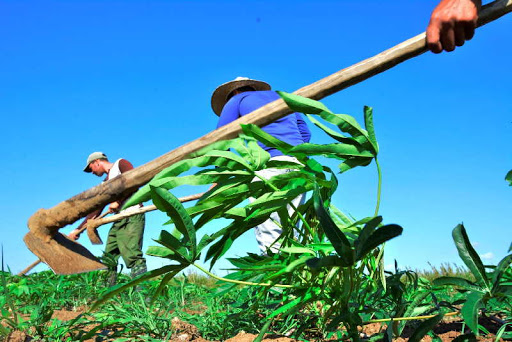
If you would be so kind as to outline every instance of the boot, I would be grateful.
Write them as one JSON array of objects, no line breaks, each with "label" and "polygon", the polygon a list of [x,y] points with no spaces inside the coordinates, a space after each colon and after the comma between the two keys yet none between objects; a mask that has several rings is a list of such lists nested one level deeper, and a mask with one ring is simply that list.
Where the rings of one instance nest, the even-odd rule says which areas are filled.
[{"label": "boot", "polygon": [[131,270],[130,276],[132,279],[138,276],[147,272],[147,268],[145,263],[143,263],[133,267]]},{"label": "boot", "polygon": [[117,275],[117,270],[109,270],[107,274],[106,281],[106,286],[111,287],[116,285],[117,283],[118,273]]}]

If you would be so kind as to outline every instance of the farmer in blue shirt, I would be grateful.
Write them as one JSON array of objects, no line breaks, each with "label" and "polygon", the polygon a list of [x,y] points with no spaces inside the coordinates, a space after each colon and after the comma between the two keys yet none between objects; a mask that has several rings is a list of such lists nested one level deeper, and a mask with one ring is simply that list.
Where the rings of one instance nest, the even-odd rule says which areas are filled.
[{"label": "farmer in blue shirt", "polygon": [[[271,90],[270,85],[264,82],[238,76],[236,79],[221,85],[214,91],[211,101],[212,109],[219,117],[217,128],[221,127],[281,97],[276,92]],[[263,130],[276,138],[294,146],[300,144],[309,142],[311,135],[309,128],[300,113],[293,113],[263,127]],[[272,213],[270,219],[255,227],[256,238],[262,253],[267,255],[268,249],[275,253],[279,250],[280,244],[278,240],[283,230],[275,223],[280,221],[277,213]],[[296,158],[284,155],[277,149],[258,143],[262,148],[268,152],[273,160],[284,160],[299,163]],[[293,171],[293,169],[266,169],[256,172],[265,179],[281,174]],[[296,209],[303,200],[305,195],[301,195],[292,201]],[[293,209],[288,205],[289,214],[293,214]],[[255,198],[249,198],[251,203]]]}]

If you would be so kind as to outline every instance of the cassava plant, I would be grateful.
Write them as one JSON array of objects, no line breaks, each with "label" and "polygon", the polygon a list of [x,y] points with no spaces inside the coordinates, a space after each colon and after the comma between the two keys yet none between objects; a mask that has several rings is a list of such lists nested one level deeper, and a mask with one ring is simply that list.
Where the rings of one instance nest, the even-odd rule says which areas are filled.
[{"label": "cassava plant", "polygon": [[[509,254],[500,261],[497,266],[485,266],[471,244],[466,231],[463,225],[461,223],[453,229],[452,235],[460,257],[474,277],[475,281],[470,281],[464,278],[456,277],[441,277],[434,280],[434,285],[441,286],[455,286],[460,291],[465,293],[466,298],[461,311],[465,322],[472,331],[478,336],[479,330],[478,319],[481,309],[488,307],[491,301],[496,301],[503,304],[509,311],[504,313],[508,318],[510,323],[510,318],[512,303],[512,254]],[[512,337],[510,331],[506,337]]]},{"label": "cassava plant", "polygon": [[[187,267],[194,266],[211,275],[195,262],[202,258],[213,266],[235,243],[242,234],[268,219],[274,211],[279,215],[282,231],[279,254],[268,250],[268,255],[249,254],[239,258],[229,259],[233,266],[233,272],[223,279],[224,285],[220,291],[230,291],[234,286],[244,285],[255,288],[257,298],[271,298],[276,303],[265,319],[269,328],[272,321],[287,322],[286,327],[292,328],[298,338],[311,323],[319,325],[323,333],[338,331],[340,325],[345,326],[348,337],[359,341],[358,325],[376,310],[367,300],[377,289],[386,287],[383,265],[383,243],[401,234],[403,228],[393,224],[383,225],[379,211],[381,174],[377,159],[379,149],[375,134],[371,107],[364,107],[364,129],[351,116],[332,112],[319,102],[288,93],[279,93],[293,111],[305,113],[310,120],[335,141],[329,144],[316,144],[308,143],[292,146],[271,136],[255,125],[242,125],[243,133],[236,139],[217,142],[160,172],[125,203],[125,207],[151,200],[157,208],[166,213],[175,229],[171,231],[163,230],[155,241],[161,245],[148,248],[147,254],[168,259],[172,264],[148,272],[129,283],[114,289],[101,298],[95,307],[117,293],[155,276],[163,276],[160,285],[154,295],[154,299],[170,280]],[[328,167],[317,161],[314,156],[340,159],[339,174],[359,166],[366,166],[375,160],[378,173],[377,203],[374,214],[360,220],[354,220],[332,205],[332,197],[338,185],[336,174]],[[193,205],[186,209],[169,190],[182,185],[202,185],[216,184]],[[270,155],[258,145],[258,141],[296,158],[301,164],[270,159]],[[198,233],[205,225],[220,218],[227,219],[229,223],[211,235],[205,234],[199,239]],[[259,176],[258,171],[269,168],[288,169],[287,173],[265,179]],[[304,192],[308,194],[306,202],[296,207],[290,202]],[[259,310],[257,300],[249,306],[254,310]],[[245,204],[249,196],[255,199],[251,204]]]}]

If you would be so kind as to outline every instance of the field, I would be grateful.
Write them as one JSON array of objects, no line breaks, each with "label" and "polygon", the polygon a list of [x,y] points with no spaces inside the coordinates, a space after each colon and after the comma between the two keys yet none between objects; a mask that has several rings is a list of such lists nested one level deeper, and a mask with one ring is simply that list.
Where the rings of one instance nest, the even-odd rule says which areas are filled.
[{"label": "field", "polygon": [[[151,200],[170,219],[155,241],[160,245],[148,247],[147,254],[166,259],[166,265],[131,279],[121,275],[124,281],[113,287],[105,286],[107,274],[99,272],[70,276],[56,276],[45,271],[28,277],[13,276],[8,272],[2,272],[2,335],[13,341],[35,340],[54,341],[260,341],[266,339],[281,341],[295,340],[306,341],[344,340],[349,341],[497,341],[512,337],[512,254],[508,254],[496,265],[485,265],[474,249],[464,226],[460,224],[453,229],[452,237],[464,267],[445,265],[422,273],[401,269],[396,263],[393,271],[386,270],[383,263],[386,242],[402,235],[403,228],[396,224],[385,224],[379,213],[381,181],[381,171],[377,156],[379,151],[371,108],[364,107],[364,128],[351,116],[332,112],[319,102],[284,93],[279,93],[293,110],[306,114],[311,121],[336,142],[328,144],[304,144],[292,146],[276,139],[254,125],[243,126],[243,134],[233,140],[217,142],[162,171],[124,203],[125,207]],[[337,188],[339,175],[372,163],[376,165],[378,182],[375,211],[365,217],[357,219],[346,214],[331,203]],[[268,219],[276,212],[281,230],[279,250],[228,259],[232,266],[231,273],[222,279],[196,263],[203,260],[213,266],[233,245],[242,234]],[[170,190],[182,185],[202,185],[215,184],[197,203],[185,208]],[[258,145],[257,140],[295,158],[299,163],[270,159],[270,155]],[[201,228],[221,217],[227,225],[210,235],[202,233]],[[341,160],[337,172],[315,160],[315,155]],[[257,171],[268,168],[285,169],[289,171],[265,180]],[[309,194],[304,202],[294,207],[291,201],[304,192]],[[208,276],[182,275],[195,267]],[[248,197],[256,198],[251,204],[245,204]]]},{"label": "field", "polygon": [[[71,276],[56,276],[50,270],[21,278],[4,271],[3,276],[6,286],[2,290],[2,331],[5,341],[221,341],[252,341],[261,330],[267,316],[272,313],[275,299],[271,293],[256,304],[252,297],[252,292],[239,288],[220,295],[218,283],[213,279],[195,274],[178,277],[168,284],[154,303],[150,304],[146,301],[159,285],[159,280],[146,281],[137,292],[131,290],[122,292],[95,310],[90,311],[92,304],[107,291],[105,272],[101,271]],[[266,341],[292,341],[287,335],[292,335],[299,327],[304,329],[302,340],[319,340],[323,338],[311,318],[319,319],[318,313],[303,311],[286,320],[277,318],[269,329]],[[450,341],[468,330],[460,316],[448,317],[430,331],[424,341],[431,341],[433,335],[444,341]],[[485,312],[480,320],[481,330],[486,337],[478,337],[479,341],[495,341],[497,332],[502,325],[498,322],[506,318],[497,313],[507,311],[497,306]],[[454,302],[464,297],[455,291],[433,290],[430,282],[423,277],[418,288],[407,282],[403,300],[407,303],[422,289],[431,288],[431,293],[440,301]],[[363,325],[361,335],[373,341],[382,340],[387,327],[378,323]],[[398,341],[406,341],[422,321],[412,319],[405,326]],[[121,281],[129,281],[128,277],[121,274]],[[307,326],[301,326],[301,321],[308,321]],[[391,311],[381,313],[393,315]],[[330,340],[337,340],[333,335]],[[388,308],[393,308],[390,302]]]}]

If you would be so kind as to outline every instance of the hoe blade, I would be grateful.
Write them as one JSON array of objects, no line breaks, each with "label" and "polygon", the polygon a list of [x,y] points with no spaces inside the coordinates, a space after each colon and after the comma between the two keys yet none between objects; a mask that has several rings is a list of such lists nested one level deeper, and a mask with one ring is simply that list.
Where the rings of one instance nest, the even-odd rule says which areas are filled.
[{"label": "hoe blade", "polygon": [[25,235],[24,240],[28,248],[54,271],[56,274],[65,275],[87,272],[97,270],[108,268],[103,264],[91,253],[83,246],[69,239],[61,233],[57,233],[54,237],[46,241],[29,232]]}]

